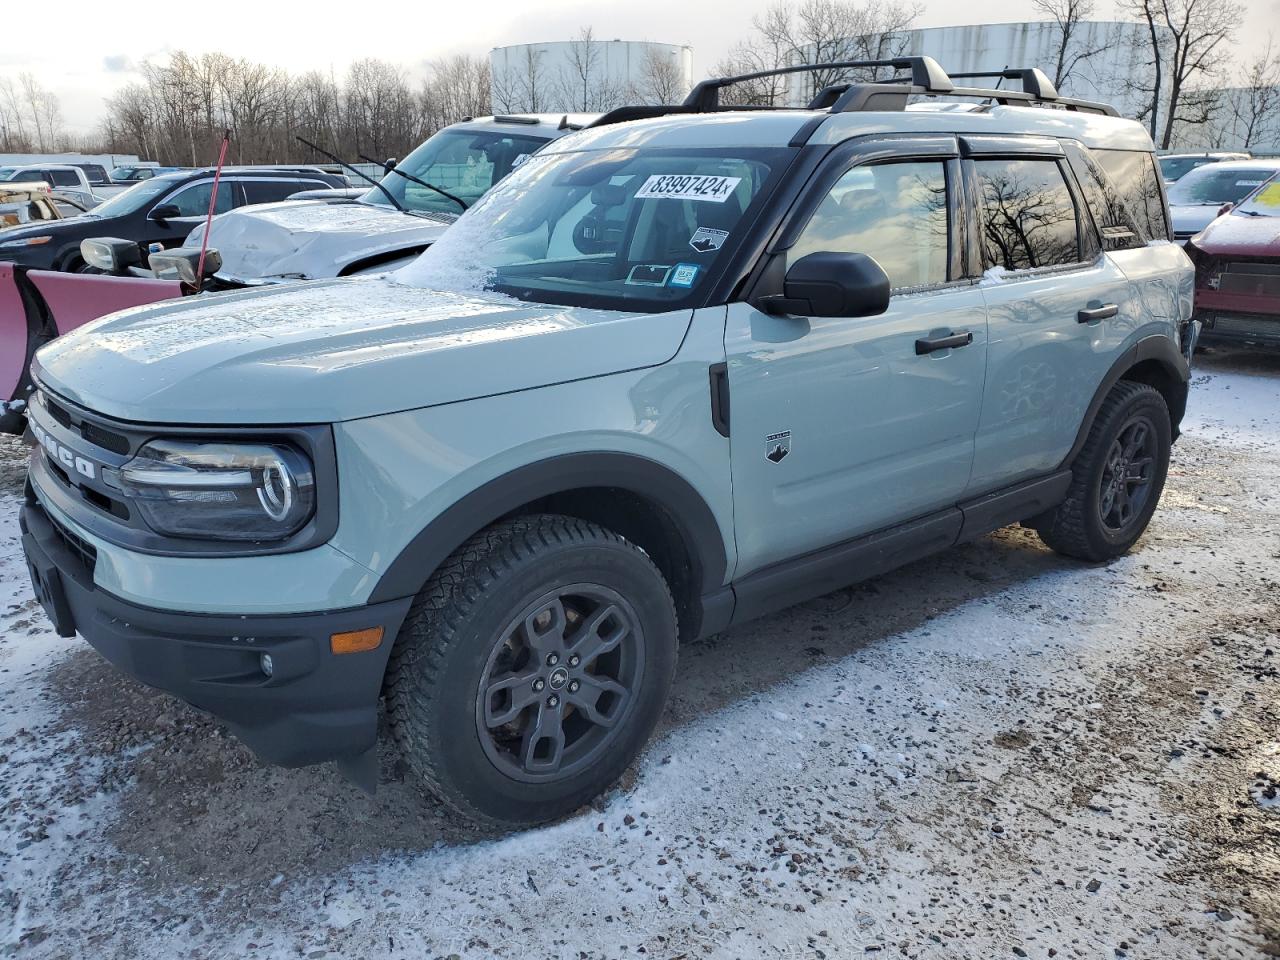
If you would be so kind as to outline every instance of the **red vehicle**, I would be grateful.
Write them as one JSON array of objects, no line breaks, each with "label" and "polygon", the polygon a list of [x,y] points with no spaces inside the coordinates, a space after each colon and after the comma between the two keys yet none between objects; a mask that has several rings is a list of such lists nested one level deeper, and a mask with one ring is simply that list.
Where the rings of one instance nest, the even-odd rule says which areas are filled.
[{"label": "red vehicle", "polygon": [[1212,223],[1188,242],[1187,249],[1196,265],[1195,318],[1202,321],[1202,342],[1257,343],[1280,347],[1280,181],[1273,180]]},{"label": "red vehicle", "polygon": [[35,350],[53,338],[109,313],[182,295],[185,287],[181,281],[131,276],[105,276],[30,270],[0,261],[0,432],[21,433],[26,425],[22,412],[31,384],[28,371]]}]

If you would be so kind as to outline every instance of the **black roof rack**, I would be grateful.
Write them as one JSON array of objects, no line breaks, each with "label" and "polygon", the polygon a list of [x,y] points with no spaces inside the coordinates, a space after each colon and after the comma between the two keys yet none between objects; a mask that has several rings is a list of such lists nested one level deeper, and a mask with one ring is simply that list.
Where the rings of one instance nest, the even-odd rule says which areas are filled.
[{"label": "black roof rack", "polygon": [[[891,67],[896,70],[909,70],[910,74],[887,79],[830,84],[819,91],[805,108],[836,113],[875,110],[903,110],[914,96],[944,96],[950,98],[989,100],[1002,104],[1049,105],[1069,110],[1119,117],[1118,111],[1109,104],[1062,97],[1045,74],[1037,68],[1008,68],[998,71],[949,74],[932,58],[927,56],[908,56],[891,59],[804,64],[729,77],[710,78],[699,82],[681,104],[623,106],[608,112],[589,125],[593,127],[670,114],[716,112],[725,110],[786,109],[760,106],[725,106],[720,103],[720,91],[725,87],[767,77],[822,70],[853,70]],[[957,87],[953,80],[979,78],[1015,79],[1021,81],[1022,90]]]}]

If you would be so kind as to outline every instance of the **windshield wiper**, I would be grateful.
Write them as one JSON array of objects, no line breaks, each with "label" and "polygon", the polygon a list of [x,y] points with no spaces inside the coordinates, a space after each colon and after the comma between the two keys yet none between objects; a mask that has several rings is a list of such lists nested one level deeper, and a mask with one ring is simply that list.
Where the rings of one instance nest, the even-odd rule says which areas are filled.
[{"label": "windshield wiper", "polygon": [[[468,208],[468,204],[460,198],[448,192],[443,189],[413,175],[404,172],[397,166],[391,168],[388,172],[397,174],[414,183],[434,191],[447,199],[457,203],[465,212]],[[359,154],[360,159],[369,163],[377,164],[377,161],[363,155]]]},{"label": "windshield wiper", "polygon": [[400,212],[408,213],[405,207],[399,203],[386,187],[379,181],[343,161],[333,154],[321,148],[300,136],[294,137],[306,146],[324,156],[372,184],[377,188],[381,190],[391,204]]}]

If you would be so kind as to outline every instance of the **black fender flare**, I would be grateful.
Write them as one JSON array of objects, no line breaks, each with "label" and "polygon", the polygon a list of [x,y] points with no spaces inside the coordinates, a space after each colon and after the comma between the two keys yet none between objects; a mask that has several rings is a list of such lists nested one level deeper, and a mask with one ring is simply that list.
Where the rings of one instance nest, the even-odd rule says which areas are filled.
[{"label": "black fender flare", "polygon": [[[1168,335],[1154,334],[1135,341],[1112,365],[1098,387],[1088,407],[1073,445],[1060,466],[1065,469],[1071,465],[1085,444],[1097,414],[1106,397],[1118,381],[1140,363],[1153,360],[1185,391],[1190,378],[1190,364],[1173,340]],[[1185,400],[1182,409],[1171,409],[1173,435],[1175,439],[1185,406]]]},{"label": "black fender flare", "polygon": [[634,494],[664,509],[677,528],[688,551],[695,586],[701,594],[717,590],[723,583],[728,562],[724,542],[713,512],[692,484],[667,466],[643,456],[613,452],[586,452],[553,457],[526,465],[480,485],[440,513],[408,543],[385,570],[368,600],[369,604],[415,595],[444,560],[477,532],[523,506],[544,497],[587,488],[619,488]]}]

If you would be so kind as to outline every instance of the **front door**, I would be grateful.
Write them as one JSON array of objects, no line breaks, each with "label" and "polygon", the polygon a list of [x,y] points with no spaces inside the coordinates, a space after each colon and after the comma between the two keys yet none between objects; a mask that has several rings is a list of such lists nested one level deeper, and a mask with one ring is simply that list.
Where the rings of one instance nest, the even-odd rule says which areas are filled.
[{"label": "front door", "polygon": [[[731,401],[731,455],[739,578],[764,566],[955,504],[969,479],[985,364],[986,319],[982,293],[973,282],[958,281],[958,160],[948,156],[910,157],[910,144],[902,143],[905,155],[853,165],[828,190],[785,255],[788,264],[814,252],[857,252],[873,256],[889,275],[893,292],[887,313],[865,318],[808,317],[767,314],[743,302],[729,305],[725,340]],[[931,349],[943,337],[956,337],[963,345]]]}]

